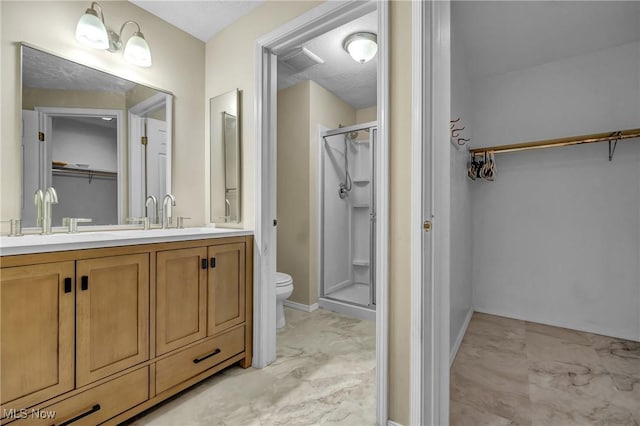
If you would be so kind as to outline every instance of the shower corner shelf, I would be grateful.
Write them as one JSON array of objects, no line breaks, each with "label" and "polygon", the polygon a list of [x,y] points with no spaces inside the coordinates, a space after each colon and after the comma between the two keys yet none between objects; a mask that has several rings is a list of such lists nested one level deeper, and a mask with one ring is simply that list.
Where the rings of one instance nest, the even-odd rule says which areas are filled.
[{"label": "shower corner shelf", "polygon": [[355,209],[362,208],[369,208],[369,204],[367,203],[355,203],[351,206]]},{"label": "shower corner shelf", "polygon": [[368,184],[370,181],[371,180],[367,177],[357,177],[352,179],[352,182],[356,184]]},{"label": "shower corner shelf", "polygon": [[368,260],[363,260],[355,259],[351,262],[353,266],[357,266],[368,267],[370,264]]}]

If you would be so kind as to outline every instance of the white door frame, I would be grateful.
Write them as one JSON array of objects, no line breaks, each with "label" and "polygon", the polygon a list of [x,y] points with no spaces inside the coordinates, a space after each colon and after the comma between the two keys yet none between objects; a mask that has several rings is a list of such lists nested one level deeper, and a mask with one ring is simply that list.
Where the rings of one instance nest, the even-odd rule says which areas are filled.
[{"label": "white door frame", "polygon": [[129,191],[129,204],[127,214],[128,217],[140,216],[145,216],[144,207],[140,212],[133,206],[145,203],[144,186],[141,173],[143,168],[142,157],[142,144],[136,143],[143,135],[144,131],[141,119],[150,114],[162,108],[165,110],[165,116],[167,140],[166,165],[165,187],[168,193],[172,193],[171,188],[172,139],[173,107],[173,96],[169,94],[161,92],[154,95],[133,106],[128,109],[129,145],[128,171]]},{"label": "white door frame", "polygon": [[388,417],[388,292],[389,180],[388,128],[389,104],[388,84],[389,76],[389,61],[388,42],[389,24],[388,1],[349,2],[325,2],[257,40],[255,54],[255,121],[256,205],[254,256],[254,350],[253,367],[262,368],[274,361],[276,356],[275,299],[275,288],[270,279],[275,273],[275,226],[275,191],[276,91],[276,54],[307,39],[312,38],[377,8],[378,12],[378,109],[377,114],[379,142],[377,146],[376,166],[380,172],[377,183],[376,194],[378,208],[376,226],[376,250],[380,261],[376,262],[376,402],[376,411],[378,424],[386,425]]},{"label": "white door frame", "polygon": [[[123,211],[124,201],[125,180],[123,177],[123,154],[125,151],[125,138],[123,118],[122,110],[110,109],[80,108],[56,107],[38,107],[33,108],[39,115],[39,128],[45,135],[45,140],[50,140],[52,129],[51,121],[53,117],[94,117],[115,116],[117,129],[117,205],[118,223],[122,223],[125,212]],[[41,157],[45,161],[41,161],[41,168],[46,167],[51,168],[51,158],[49,158],[50,148],[42,152]],[[45,176],[39,184],[51,186],[49,178]]]},{"label": "white door frame", "polygon": [[[411,425],[449,425],[449,354],[450,198],[450,149],[449,138],[450,99],[450,0],[432,0],[427,2],[413,2],[412,45],[413,52],[412,89],[413,93],[412,142],[411,287],[412,302],[411,311]],[[423,231],[423,223],[427,220],[432,222],[432,230],[428,232]]]}]

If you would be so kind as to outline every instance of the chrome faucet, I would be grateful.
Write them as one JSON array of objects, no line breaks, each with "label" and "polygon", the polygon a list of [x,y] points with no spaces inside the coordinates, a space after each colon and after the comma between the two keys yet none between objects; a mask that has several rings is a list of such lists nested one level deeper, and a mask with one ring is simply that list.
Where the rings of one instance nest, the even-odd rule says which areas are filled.
[{"label": "chrome faucet", "polygon": [[37,214],[36,225],[38,227],[43,227],[43,212],[44,192],[40,189],[36,189],[34,196],[34,202],[36,209]]},{"label": "chrome faucet", "polygon": [[[150,195],[146,197],[145,207],[148,209],[149,207],[150,201],[153,207],[152,214],[150,218],[150,223],[153,224],[157,224],[158,222],[158,208],[157,199],[154,195]],[[147,211],[147,216],[149,216],[148,210]]]},{"label": "chrome faucet", "polygon": [[44,193],[43,200],[43,223],[42,227],[43,229],[42,234],[51,234],[52,232],[51,228],[52,216],[52,205],[58,203],[58,198],[56,190],[52,187],[48,187]]},{"label": "chrome faucet", "polygon": [[175,196],[171,194],[166,194],[163,199],[163,213],[162,228],[167,230],[172,221],[171,215],[169,212],[170,208],[169,201],[171,206],[176,206]]}]

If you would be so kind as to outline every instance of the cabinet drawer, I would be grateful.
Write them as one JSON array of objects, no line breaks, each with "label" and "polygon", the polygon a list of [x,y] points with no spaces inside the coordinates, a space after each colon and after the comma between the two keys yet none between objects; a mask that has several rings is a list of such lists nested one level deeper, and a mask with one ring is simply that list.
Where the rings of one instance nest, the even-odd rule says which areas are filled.
[{"label": "cabinet drawer", "polygon": [[[45,408],[36,413],[29,412],[23,420],[14,423],[21,426],[46,424],[76,426],[85,425],[97,425],[147,400],[149,393],[149,380],[148,366],[128,374]],[[55,417],[46,419],[46,417],[55,413]]]},{"label": "cabinet drawer", "polygon": [[156,363],[156,392],[160,393],[202,372],[231,357],[240,353],[244,350],[244,326],[230,330],[212,339],[180,352],[167,358],[161,360]]}]

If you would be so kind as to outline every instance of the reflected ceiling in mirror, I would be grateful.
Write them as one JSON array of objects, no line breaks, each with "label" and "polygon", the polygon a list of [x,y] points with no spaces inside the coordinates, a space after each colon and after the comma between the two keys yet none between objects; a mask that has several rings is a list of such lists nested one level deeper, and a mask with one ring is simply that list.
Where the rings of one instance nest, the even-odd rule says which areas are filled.
[{"label": "reflected ceiling in mirror", "polygon": [[172,95],[165,91],[138,84],[111,74],[71,61],[28,45],[22,44],[22,115],[24,126],[23,136],[22,211],[23,227],[40,226],[33,198],[35,191],[52,186],[58,191],[59,204],[53,206],[53,226],[60,226],[64,217],[79,217],[92,219],[93,225],[114,225],[126,223],[128,218],[139,218],[148,216],[153,224],[162,216],[156,203],[144,203],[150,196],[161,199],[165,193],[171,192],[171,175]]}]

